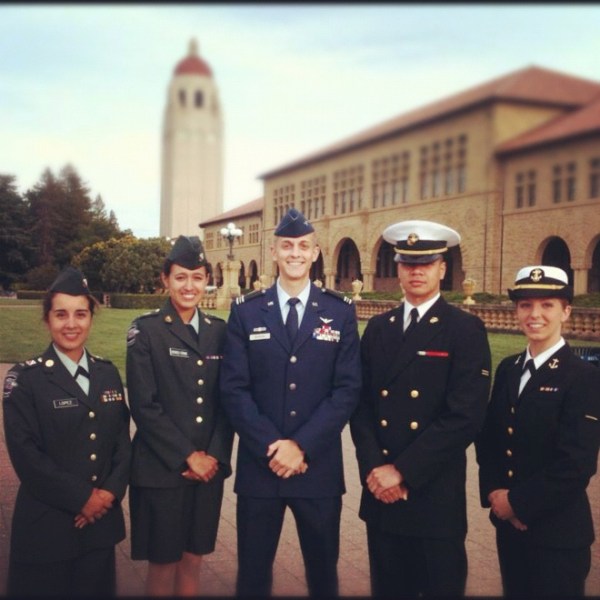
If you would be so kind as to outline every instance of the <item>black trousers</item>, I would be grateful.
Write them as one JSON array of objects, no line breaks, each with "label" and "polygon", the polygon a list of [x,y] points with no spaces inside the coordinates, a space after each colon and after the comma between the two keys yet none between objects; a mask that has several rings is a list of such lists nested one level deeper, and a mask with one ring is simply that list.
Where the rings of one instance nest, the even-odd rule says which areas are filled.
[{"label": "black trousers", "polygon": [[310,596],[338,596],[337,562],[339,555],[339,539],[341,504],[341,497],[315,498],[257,498],[238,495],[237,511],[238,566],[237,596],[267,597],[271,595],[273,565],[283,523],[285,510],[289,506],[294,516],[304,563],[308,588]]},{"label": "black trousers", "polygon": [[560,596],[564,597],[583,596],[585,592],[585,580],[591,567],[591,552],[589,547],[579,548],[549,548],[532,545],[528,532],[521,532],[508,523],[501,523],[496,530],[496,540],[504,595],[533,597],[546,596]]},{"label": "black trousers", "polygon": [[376,597],[464,596],[467,573],[467,558],[463,537],[435,539],[392,534],[382,531],[376,527],[367,524],[367,536],[371,577],[372,595]]},{"label": "black trousers", "polygon": [[74,559],[47,563],[28,563],[20,562],[10,559],[7,589],[7,596],[47,596],[74,597],[114,597],[116,593],[116,579],[115,546],[93,550]]}]

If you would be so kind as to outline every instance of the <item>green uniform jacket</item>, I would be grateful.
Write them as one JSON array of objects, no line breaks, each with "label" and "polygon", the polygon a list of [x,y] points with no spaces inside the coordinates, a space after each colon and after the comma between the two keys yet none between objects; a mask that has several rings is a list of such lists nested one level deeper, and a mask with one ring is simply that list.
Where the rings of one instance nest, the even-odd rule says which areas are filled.
[{"label": "green uniform jacket", "polygon": [[[13,366],[5,377],[3,404],[5,435],[10,458],[21,483],[17,495],[11,533],[11,554],[16,560],[34,563],[52,562],[72,559],[93,549],[109,547],[125,538],[124,520],[120,502],[125,494],[129,476],[131,445],[129,434],[129,413],[121,380],[117,368],[108,361],[88,354],[90,381],[89,395],[85,394],[50,346],[42,356]],[[89,498],[94,487],[111,491],[117,499],[106,515],[99,520],[80,529],[75,528],[74,519]]]},{"label": "green uniform jacket", "polygon": [[137,429],[134,436],[131,484],[136,486],[166,488],[194,484],[180,475],[187,468],[186,459],[193,451],[202,450],[219,460],[219,472],[213,481],[219,481],[231,474],[230,462],[233,439],[233,431],[220,405],[218,382],[226,325],[222,319],[200,313],[198,340],[190,331],[178,314],[168,299],[162,309],[142,316],[135,320],[129,330],[126,367],[128,395],[132,415]]}]

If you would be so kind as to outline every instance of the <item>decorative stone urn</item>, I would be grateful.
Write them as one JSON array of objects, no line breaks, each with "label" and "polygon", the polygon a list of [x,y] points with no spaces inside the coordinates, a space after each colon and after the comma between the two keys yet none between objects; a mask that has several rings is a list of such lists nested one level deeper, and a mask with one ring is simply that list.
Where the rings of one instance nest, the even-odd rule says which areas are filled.
[{"label": "decorative stone urn", "polygon": [[465,299],[463,300],[463,304],[468,305],[476,304],[472,296],[475,290],[475,285],[476,283],[474,279],[470,278],[466,278],[462,283],[462,288],[465,295]]},{"label": "decorative stone urn", "polygon": [[363,283],[362,281],[358,279],[354,279],[352,282],[352,289],[353,295],[352,299],[355,301],[357,300],[361,300],[360,292],[361,292],[363,287]]}]

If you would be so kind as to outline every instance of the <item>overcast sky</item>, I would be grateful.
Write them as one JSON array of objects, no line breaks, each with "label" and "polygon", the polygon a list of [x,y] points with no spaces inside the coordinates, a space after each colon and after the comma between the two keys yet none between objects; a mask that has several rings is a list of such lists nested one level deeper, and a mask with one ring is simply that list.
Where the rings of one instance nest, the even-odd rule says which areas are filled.
[{"label": "overcast sky", "polygon": [[402,113],[527,66],[535,65],[600,81],[600,6],[581,4],[518,5],[438,4],[331,4],[218,4],[38,5],[0,4],[0,173],[15,175],[21,192],[35,185],[47,166],[57,173],[67,162],[73,165],[91,190],[92,199],[100,193],[108,209],[114,210],[121,228],[130,228],[139,237],[158,236],[160,199],[160,143],[167,88],[177,63],[187,55],[190,38],[196,37],[201,55],[211,66],[219,91],[225,124],[225,211],[263,195],[259,175]]}]

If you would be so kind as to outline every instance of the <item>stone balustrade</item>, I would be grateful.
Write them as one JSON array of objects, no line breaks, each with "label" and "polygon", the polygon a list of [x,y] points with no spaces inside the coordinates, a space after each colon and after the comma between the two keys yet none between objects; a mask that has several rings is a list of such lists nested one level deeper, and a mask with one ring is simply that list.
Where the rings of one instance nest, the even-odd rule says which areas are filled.
[{"label": "stone balustrade", "polygon": [[[520,332],[516,318],[514,306],[511,302],[506,304],[476,304],[470,305],[454,304],[457,306],[481,318],[490,332],[516,333]],[[563,332],[566,338],[585,340],[600,341],[600,308],[573,307],[571,315],[567,322],[563,325]],[[398,301],[359,300],[355,302],[358,320],[367,320],[371,317],[398,306]]]}]

